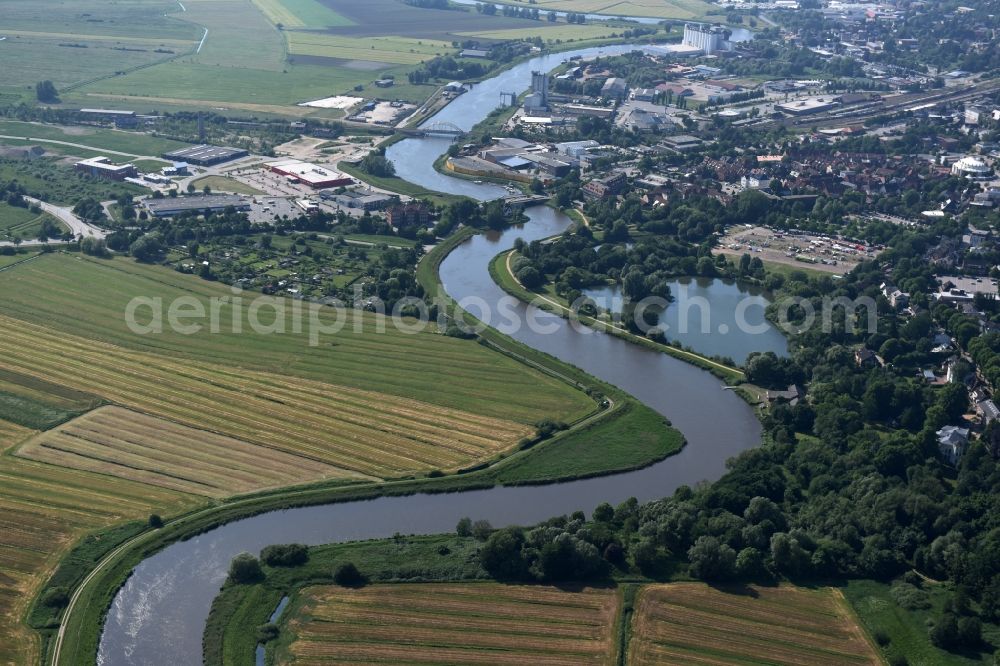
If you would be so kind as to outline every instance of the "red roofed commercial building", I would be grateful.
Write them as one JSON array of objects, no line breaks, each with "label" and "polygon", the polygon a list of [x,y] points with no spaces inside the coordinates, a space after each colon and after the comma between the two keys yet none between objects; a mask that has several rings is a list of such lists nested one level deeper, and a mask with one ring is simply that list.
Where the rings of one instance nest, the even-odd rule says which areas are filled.
[{"label": "red roofed commercial building", "polygon": [[267,167],[273,172],[284,176],[290,180],[304,184],[315,189],[345,186],[354,184],[354,180],[350,176],[310,163],[294,160],[286,160],[278,162],[268,163]]}]

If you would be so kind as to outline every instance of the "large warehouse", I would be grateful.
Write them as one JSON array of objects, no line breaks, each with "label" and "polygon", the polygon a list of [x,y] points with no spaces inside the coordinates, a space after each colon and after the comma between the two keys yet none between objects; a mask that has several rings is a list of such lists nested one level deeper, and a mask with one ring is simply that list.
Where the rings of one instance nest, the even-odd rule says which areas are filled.
[{"label": "large warehouse", "polygon": [[313,188],[326,188],[352,185],[354,181],[350,176],[310,163],[294,160],[284,160],[278,162],[268,163],[267,167],[273,172],[285,176],[290,179]]},{"label": "large warehouse", "polygon": [[197,145],[169,152],[162,155],[164,159],[176,162],[184,162],[201,166],[210,166],[245,157],[249,154],[247,150],[242,149],[204,145]]},{"label": "large warehouse", "polygon": [[242,197],[237,195],[223,194],[213,194],[211,195],[198,195],[173,197],[158,199],[151,198],[144,200],[144,204],[151,214],[156,217],[171,217],[189,212],[201,213],[205,211],[220,212],[230,207],[238,211],[250,211],[250,204]]}]

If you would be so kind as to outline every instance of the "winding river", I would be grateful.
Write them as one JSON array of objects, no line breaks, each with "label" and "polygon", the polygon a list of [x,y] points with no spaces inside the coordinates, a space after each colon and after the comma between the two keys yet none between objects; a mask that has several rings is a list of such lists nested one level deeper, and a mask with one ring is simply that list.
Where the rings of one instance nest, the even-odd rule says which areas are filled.
[{"label": "winding river", "polygon": [[[243,551],[256,552],[268,544],[290,542],[313,544],[386,537],[396,534],[450,532],[461,516],[490,519],[494,526],[531,523],[576,510],[591,511],[600,501],[620,502],[632,496],[644,501],[667,495],[680,485],[716,479],[724,473],[726,459],[760,443],[760,426],[751,409],[711,375],[668,356],[586,328],[578,329],[565,320],[519,305],[519,314],[535,316],[549,331],[543,334],[524,327],[497,326],[518,340],[560,358],[626,390],[671,420],[689,442],[679,454],[640,471],[546,486],[503,487],[450,494],[422,494],[276,511],[229,523],[197,537],[171,545],[138,565],[111,605],[100,644],[98,662],[105,666],[161,664],[200,665],[201,637],[208,612],[233,556]],[[529,222],[520,228],[474,237],[454,250],[441,265],[441,277],[448,292],[458,300],[476,297],[493,304],[504,295],[488,275],[488,263],[498,252],[512,246],[516,238],[539,239],[561,232],[571,223],[568,217],[545,206],[528,209]],[[501,90],[523,90],[528,86],[532,69],[550,69],[570,55],[595,56],[597,49],[536,57],[474,87],[428,122],[447,121],[468,129],[495,107]],[[486,199],[504,195],[503,188],[456,179],[435,172],[432,161],[448,148],[447,139],[408,139],[394,145],[388,153],[402,177],[432,189]],[[632,50],[635,46],[601,48],[603,54]]]}]

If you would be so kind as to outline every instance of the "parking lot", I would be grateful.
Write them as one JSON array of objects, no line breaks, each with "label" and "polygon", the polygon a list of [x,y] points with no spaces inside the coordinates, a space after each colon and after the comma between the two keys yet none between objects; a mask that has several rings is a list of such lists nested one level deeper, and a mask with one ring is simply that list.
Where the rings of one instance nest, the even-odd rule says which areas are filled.
[{"label": "parking lot", "polygon": [[734,226],[721,238],[716,250],[721,254],[737,257],[745,253],[760,257],[763,261],[842,275],[850,271],[860,262],[875,257],[882,249],[878,247],[867,246],[857,241],[852,241],[798,231],[778,231],[763,227]]}]

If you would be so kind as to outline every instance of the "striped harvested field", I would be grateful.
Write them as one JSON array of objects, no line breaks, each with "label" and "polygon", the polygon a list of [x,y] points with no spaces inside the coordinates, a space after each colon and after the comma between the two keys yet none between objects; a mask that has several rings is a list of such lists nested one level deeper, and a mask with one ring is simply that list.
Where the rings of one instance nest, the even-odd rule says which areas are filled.
[{"label": "striped harvested field", "polygon": [[301,607],[288,619],[288,629],[296,636],[283,660],[297,665],[388,662],[405,663],[577,665],[613,663],[615,655],[613,629],[620,602],[615,589],[587,589],[575,593],[544,586],[510,586],[493,583],[435,584],[376,585],[358,589],[322,586],[303,590]]},{"label": "striped harvested field", "polygon": [[164,356],[132,351],[64,334],[0,315],[0,368],[35,377],[94,394],[120,405],[187,425],[308,458],[345,471],[343,475],[395,476],[410,471],[458,468],[514,446],[531,428],[514,422],[488,418],[387,395],[289,377],[169,359]]},{"label": "striped harvested field", "polygon": [[650,664],[747,665],[827,665],[876,664],[880,661],[840,596],[832,589],[808,589],[784,585],[775,588],[751,586],[732,593],[698,583],[676,583],[650,586],[641,589],[634,616],[628,663],[634,666]]},{"label": "striped harvested field", "polygon": [[53,466],[4,455],[0,457],[0,571],[0,663],[34,663],[38,662],[35,635],[20,622],[36,590],[49,576],[66,548],[88,532],[130,519],[145,519],[153,511],[168,513],[187,508],[203,500],[193,496],[124,480],[110,482],[107,476]]},{"label": "striped harvested field", "polygon": [[11,447],[29,438],[35,432],[29,429],[7,421],[0,420],[0,452],[5,451]]},{"label": "striped harvested field", "polygon": [[[211,300],[234,295],[228,287],[157,266],[138,264],[130,259],[94,260],[51,253],[0,274],[0,314],[72,335],[170,358],[286,375],[399,396],[438,406],[529,424],[548,418],[571,421],[593,411],[593,402],[578,390],[474,343],[437,334],[433,328],[415,335],[402,334],[389,324],[383,333],[375,331],[380,318],[367,313],[350,313],[341,332],[323,336],[317,346],[310,345],[307,331],[268,335],[252,333],[244,304],[241,334],[223,326],[219,332],[184,335],[166,328],[162,334],[140,335],[128,330],[124,316],[127,304],[136,296],[162,298],[164,305],[181,296],[196,297],[208,310]],[[233,321],[233,307],[225,302],[220,309],[221,322]],[[244,294],[245,305],[256,296]]]},{"label": "striped harvested field", "polygon": [[108,405],[33,438],[16,451],[20,457],[70,468],[91,471],[187,493],[219,498],[241,493],[346,476],[343,470],[303,457],[182,425],[118,407]]}]

